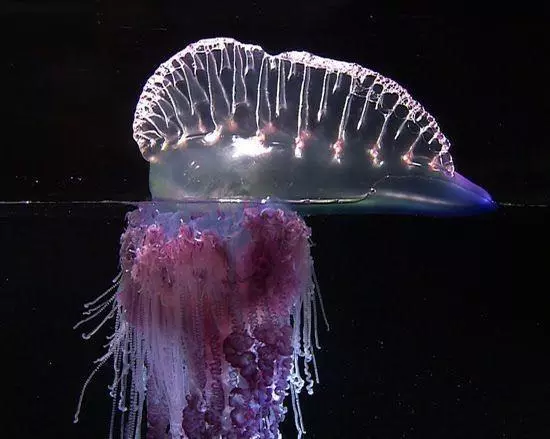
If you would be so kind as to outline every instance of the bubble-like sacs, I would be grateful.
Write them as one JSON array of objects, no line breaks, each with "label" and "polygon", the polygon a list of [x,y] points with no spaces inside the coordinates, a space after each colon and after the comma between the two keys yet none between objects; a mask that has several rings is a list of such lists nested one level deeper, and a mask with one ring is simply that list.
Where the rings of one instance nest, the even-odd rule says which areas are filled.
[{"label": "bubble-like sacs", "polygon": [[440,213],[489,209],[494,205],[488,193],[455,172],[448,139],[444,136],[434,118],[397,83],[373,71],[355,64],[326,59],[304,52],[286,52],[275,56],[267,54],[261,47],[242,43],[229,38],[204,39],[190,45],[161,65],[147,82],[137,106],[133,127],[134,137],[143,155],[150,163],[150,189],[155,200],[221,202],[257,201],[270,198],[293,204],[297,208],[322,208],[324,212],[341,211],[346,207],[386,212],[405,211]]}]

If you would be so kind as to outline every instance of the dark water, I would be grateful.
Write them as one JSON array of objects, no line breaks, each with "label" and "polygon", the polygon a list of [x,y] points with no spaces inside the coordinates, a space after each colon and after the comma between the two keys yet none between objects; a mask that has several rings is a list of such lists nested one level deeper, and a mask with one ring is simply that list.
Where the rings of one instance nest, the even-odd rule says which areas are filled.
[{"label": "dark water", "polygon": [[[306,218],[313,231],[315,265],[332,330],[320,329],[322,349],[317,355],[321,381],[313,396],[302,395],[301,402],[309,438],[541,438],[550,435],[548,416],[550,390],[549,327],[547,278],[550,210],[546,208],[502,208],[493,214],[455,219],[393,216],[322,216]],[[102,206],[4,209],[0,224],[3,260],[1,281],[2,303],[0,311],[3,357],[3,437],[52,437],[97,438],[107,434],[111,406],[107,386],[111,378],[110,364],[97,376],[86,394],[80,424],[71,423],[81,385],[91,369],[91,361],[100,355],[108,330],[88,342],[80,339],[80,333],[71,329],[78,319],[82,304],[107,288],[117,272],[118,242],[128,207]],[[295,437],[291,415],[284,427],[284,437]]]},{"label": "dark water", "polygon": [[[541,79],[548,15],[535,7],[491,8],[487,12],[444,3],[445,13],[420,9],[417,3],[395,10],[349,0],[206,2],[124,0],[116,1],[5,1],[0,8],[3,20],[2,81],[3,116],[0,201],[69,201],[65,204],[0,205],[0,339],[2,369],[0,438],[101,438],[107,435],[111,405],[107,388],[112,375],[108,365],[88,388],[79,425],[71,423],[81,386],[109,331],[86,343],[72,327],[80,318],[81,305],[106,289],[118,271],[118,244],[128,206],[107,204],[74,205],[72,200],[148,200],[148,167],[132,139],[131,126],[135,105],[144,83],[159,63],[188,44],[205,37],[226,36],[259,44],[272,53],[297,49],[365,65],[401,83],[433,114],[452,145],[451,151],[458,171],[484,188],[499,202],[548,205],[550,189],[546,77]],[[454,218],[395,216],[319,216],[306,219],[313,230],[315,264],[332,331],[319,330],[323,349],[317,355],[321,381],[312,397],[302,396],[302,412],[311,438],[536,439],[550,437],[550,320],[548,293],[549,207],[505,207],[488,215]],[[284,438],[295,436],[291,415],[284,429]]]}]

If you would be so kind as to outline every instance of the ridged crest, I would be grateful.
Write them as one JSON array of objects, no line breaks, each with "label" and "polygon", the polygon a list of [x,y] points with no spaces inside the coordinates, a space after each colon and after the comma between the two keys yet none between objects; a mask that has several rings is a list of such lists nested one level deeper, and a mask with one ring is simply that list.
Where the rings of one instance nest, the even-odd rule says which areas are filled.
[{"label": "ridged crest", "polygon": [[160,66],[147,82],[137,105],[133,127],[134,137],[144,157],[150,161],[159,160],[163,151],[196,147],[244,147],[246,139],[254,143],[244,155],[255,156],[267,153],[271,148],[291,150],[294,159],[304,158],[306,148],[315,151],[315,161],[321,165],[345,164],[363,154],[374,168],[425,167],[452,176],[454,171],[448,140],[441,132],[434,118],[398,84],[374,71],[356,64],[327,59],[304,52],[288,52],[270,56],[259,46],[241,43],[228,37],[201,40],[188,46]]}]

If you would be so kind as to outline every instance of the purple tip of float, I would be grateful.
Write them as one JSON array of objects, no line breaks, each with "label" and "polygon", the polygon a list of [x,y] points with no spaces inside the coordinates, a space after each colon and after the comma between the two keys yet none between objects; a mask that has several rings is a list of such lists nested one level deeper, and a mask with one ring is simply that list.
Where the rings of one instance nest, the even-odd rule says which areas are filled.
[{"label": "purple tip of float", "polygon": [[389,175],[374,184],[372,192],[357,204],[355,211],[362,212],[411,214],[437,216],[457,216],[481,213],[493,211],[497,206],[487,191],[480,187],[463,176],[455,172],[451,175],[440,174],[428,175],[424,174],[394,175]]},{"label": "purple tip of float", "polygon": [[484,189],[458,173],[456,171],[450,181],[462,189],[465,193],[464,197],[465,204],[469,204],[471,208],[490,211],[496,209],[497,205],[493,200],[490,194]]},{"label": "purple tip of float", "polygon": [[[460,216],[491,212],[496,209],[497,205],[492,199],[488,192],[463,176],[455,172],[451,173],[411,173],[407,174],[386,175],[371,186],[371,191],[359,200],[346,203],[337,202],[320,206],[320,213],[328,214],[333,213],[347,213],[406,214],[436,216]],[[302,213],[310,214],[315,213],[314,207],[306,206],[297,206]]]}]

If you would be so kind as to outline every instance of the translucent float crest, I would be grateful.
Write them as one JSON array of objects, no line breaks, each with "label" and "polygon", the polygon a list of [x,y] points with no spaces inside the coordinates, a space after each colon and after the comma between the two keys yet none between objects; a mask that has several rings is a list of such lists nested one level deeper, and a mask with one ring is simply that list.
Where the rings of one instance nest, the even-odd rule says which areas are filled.
[{"label": "translucent float crest", "polygon": [[456,173],[449,150],[450,144],[433,117],[398,84],[374,71],[355,64],[326,59],[304,52],[288,52],[270,56],[259,46],[241,43],[229,38],[204,39],[190,45],[161,65],[147,82],[137,106],[133,127],[134,137],[144,157],[151,162],[150,187],[154,198],[171,200],[232,201],[254,200],[272,197],[289,203],[315,205],[346,202],[380,210],[452,211],[492,206],[491,198],[485,191]]}]

